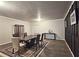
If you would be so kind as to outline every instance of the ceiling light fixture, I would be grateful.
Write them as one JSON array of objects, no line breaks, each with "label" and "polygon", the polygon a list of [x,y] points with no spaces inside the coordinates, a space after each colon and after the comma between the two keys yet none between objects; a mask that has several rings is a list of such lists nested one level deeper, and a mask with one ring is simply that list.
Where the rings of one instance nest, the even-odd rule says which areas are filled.
[{"label": "ceiling light fixture", "polygon": [[38,9],[37,20],[37,21],[41,21],[41,17],[40,12]]}]

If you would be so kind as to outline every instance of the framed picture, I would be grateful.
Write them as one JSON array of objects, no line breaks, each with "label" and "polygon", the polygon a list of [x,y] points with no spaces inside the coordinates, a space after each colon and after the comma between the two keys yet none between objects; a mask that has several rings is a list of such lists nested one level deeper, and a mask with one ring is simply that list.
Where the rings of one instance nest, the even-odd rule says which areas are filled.
[{"label": "framed picture", "polygon": [[70,15],[70,19],[71,25],[76,24],[76,16],[75,9]]}]

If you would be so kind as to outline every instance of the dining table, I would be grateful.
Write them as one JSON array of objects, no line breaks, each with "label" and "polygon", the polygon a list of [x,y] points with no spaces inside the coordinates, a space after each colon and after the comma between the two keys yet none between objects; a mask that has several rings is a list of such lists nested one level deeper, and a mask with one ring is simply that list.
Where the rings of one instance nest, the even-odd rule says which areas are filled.
[{"label": "dining table", "polygon": [[29,35],[25,36],[24,40],[23,38],[24,41],[31,40],[32,40],[32,39],[37,37],[37,35]]},{"label": "dining table", "polygon": [[[37,35],[28,35],[26,36],[22,39],[20,39],[26,43],[26,47],[27,47],[27,43],[29,43],[29,47],[33,44],[31,43],[37,42]],[[30,43],[29,42],[33,40],[36,40],[34,42]],[[35,45],[36,47],[36,51],[37,49],[37,45]]]}]

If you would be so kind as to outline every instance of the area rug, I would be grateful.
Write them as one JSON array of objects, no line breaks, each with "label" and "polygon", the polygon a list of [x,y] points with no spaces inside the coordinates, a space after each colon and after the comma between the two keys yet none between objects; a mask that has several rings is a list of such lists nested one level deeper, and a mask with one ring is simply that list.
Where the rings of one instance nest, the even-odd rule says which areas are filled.
[{"label": "area rug", "polygon": [[25,47],[21,47],[19,55],[17,54],[19,53],[12,54],[12,45],[7,46],[5,47],[1,50],[0,51],[1,52],[11,57],[36,57],[45,46],[48,42],[44,41],[46,42],[44,42],[42,47],[39,47],[36,51],[36,47],[34,45],[33,47],[29,49]]}]

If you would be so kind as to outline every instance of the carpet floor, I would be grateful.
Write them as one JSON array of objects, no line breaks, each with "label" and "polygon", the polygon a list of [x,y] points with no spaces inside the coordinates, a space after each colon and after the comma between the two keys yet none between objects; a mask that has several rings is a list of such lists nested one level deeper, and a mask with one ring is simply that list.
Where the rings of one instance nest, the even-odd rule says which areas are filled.
[{"label": "carpet floor", "polygon": [[49,43],[48,44],[39,56],[40,57],[72,57],[72,55],[64,40],[48,40]]},{"label": "carpet floor", "polygon": [[[32,56],[28,56],[29,55],[23,54],[24,55],[24,57],[36,57],[37,54],[39,54],[38,57],[72,57],[72,55],[64,40],[44,40],[49,43],[47,43],[47,46],[44,47],[41,49],[38,50],[38,53],[36,53],[36,55],[34,56],[34,54]],[[5,45],[2,45],[0,46],[0,51],[3,51],[5,47],[7,48],[7,47],[11,48],[11,43]],[[27,53],[31,52],[32,53],[33,50],[31,51],[31,50],[28,50],[28,52]],[[9,52],[7,52],[8,54]],[[41,50],[41,53],[40,53]],[[44,48],[44,49],[43,48]],[[43,49],[43,50],[42,50]],[[5,50],[6,51],[6,50]],[[40,54],[39,53],[40,53]]]}]

